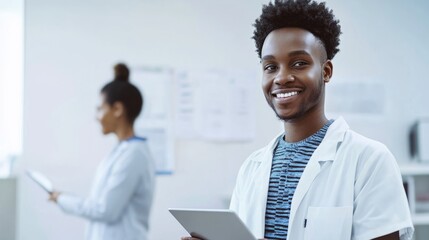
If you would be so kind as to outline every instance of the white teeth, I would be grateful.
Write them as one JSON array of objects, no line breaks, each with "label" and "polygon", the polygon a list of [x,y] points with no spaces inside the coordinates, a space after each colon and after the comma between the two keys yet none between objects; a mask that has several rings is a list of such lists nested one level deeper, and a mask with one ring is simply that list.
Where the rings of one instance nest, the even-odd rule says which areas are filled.
[{"label": "white teeth", "polygon": [[276,97],[279,98],[285,98],[293,96],[298,94],[298,92],[296,91],[292,92],[286,93],[280,93],[276,94]]}]

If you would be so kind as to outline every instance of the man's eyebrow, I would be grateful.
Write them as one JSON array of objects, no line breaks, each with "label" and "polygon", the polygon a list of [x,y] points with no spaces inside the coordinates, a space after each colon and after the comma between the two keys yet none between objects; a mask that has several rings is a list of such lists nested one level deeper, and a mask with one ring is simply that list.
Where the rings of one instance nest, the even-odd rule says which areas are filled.
[{"label": "man's eyebrow", "polygon": [[262,57],[261,60],[261,61],[268,60],[272,60],[276,58],[272,55],[266,55]]},{"label": "man's eyebrow", "polygon": [[298,50],[296,51],[291,52],[287,55],[290,57],[296,56],[299,55],[306,55],[310,56],[310,55],[307,51],[303,50]]},{"label": "man's eyebrow", "polygon": [[[288,57],[291,57],[301,55],[305,55],[310,56],[310,55],[307,51],[303,50],[296,50],[298,51],[293,51],[289,53],[288,52]],[[272,55],[266,55],[261,58],[261,61],[268,60],[272,60],[276,58]]]}]

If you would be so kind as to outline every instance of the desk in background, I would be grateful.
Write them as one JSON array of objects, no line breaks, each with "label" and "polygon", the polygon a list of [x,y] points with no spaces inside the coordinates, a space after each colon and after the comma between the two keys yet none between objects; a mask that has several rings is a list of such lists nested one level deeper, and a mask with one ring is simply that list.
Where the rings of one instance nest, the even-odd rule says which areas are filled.
[{"label": "desk in background", "polygon": [[17,208],[17,178],[9,178],[1,179],[0,177],[0,239],[15,240],[16,236]]}]

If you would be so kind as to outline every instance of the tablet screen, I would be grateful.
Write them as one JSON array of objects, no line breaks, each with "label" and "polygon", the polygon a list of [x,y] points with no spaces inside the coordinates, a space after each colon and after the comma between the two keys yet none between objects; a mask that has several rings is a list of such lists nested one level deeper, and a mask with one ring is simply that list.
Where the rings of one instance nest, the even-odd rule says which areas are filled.
[{"label": "tablet screen", "polygon": [[197,209],[169,209],[170,212],[188,232],[191,236],[205,240],[223,240],[227,239],[242,240],[257,240],[250,231],[236,214],[236,213],[230,210],[219,210]]}]

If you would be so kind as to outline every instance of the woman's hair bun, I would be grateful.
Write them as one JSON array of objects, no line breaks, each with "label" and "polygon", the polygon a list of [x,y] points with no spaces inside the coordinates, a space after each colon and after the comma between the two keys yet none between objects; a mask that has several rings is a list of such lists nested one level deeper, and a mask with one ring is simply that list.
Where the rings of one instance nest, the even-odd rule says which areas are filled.
[{"label": "woman's hair bun", "polygon": [[114,66],[114,81],[121,81],[128,82],[129,80],[129,68],[123,63],[119,63]]}]

